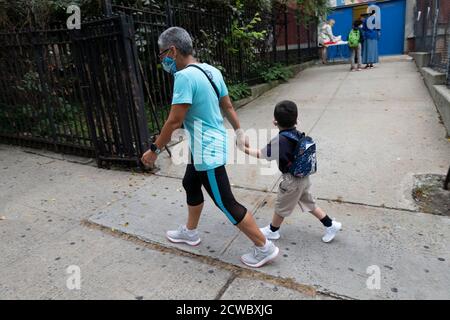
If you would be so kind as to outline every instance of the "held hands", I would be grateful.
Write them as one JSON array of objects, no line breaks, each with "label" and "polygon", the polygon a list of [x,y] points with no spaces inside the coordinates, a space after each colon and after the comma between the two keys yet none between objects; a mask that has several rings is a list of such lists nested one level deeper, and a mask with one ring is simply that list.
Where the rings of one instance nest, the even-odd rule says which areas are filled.
[{"label": "held hands", "polygon": [[239,129],[235,131],[236,135],[236,144],[240,150],[245,152],[245,148],[249,148],[249,142],[248,137],[246,137],[243,129]]}]

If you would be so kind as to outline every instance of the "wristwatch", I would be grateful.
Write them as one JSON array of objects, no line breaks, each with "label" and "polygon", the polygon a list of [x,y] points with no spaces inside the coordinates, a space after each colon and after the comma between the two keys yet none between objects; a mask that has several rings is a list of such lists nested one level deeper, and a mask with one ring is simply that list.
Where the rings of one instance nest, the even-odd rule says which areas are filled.
[{"label": "wristwatch", "polygon": [[161,151],[157,146],[156,144],[152,143],[150,146],[150,150],[156,154],[158,155],[162,152]]}]

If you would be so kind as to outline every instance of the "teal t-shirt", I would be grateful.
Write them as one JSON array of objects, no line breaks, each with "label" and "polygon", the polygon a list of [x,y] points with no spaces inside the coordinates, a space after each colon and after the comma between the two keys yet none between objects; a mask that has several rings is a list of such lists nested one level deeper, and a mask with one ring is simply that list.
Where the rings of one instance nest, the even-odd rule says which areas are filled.
[{"label": "teal t-shirt", "polygon": [[[201,171],[205,171],[213,169],[226,164],[227,154],[227,136],[224,124],[224,120],[220,111],[219,100],[215,91],[211,84],[203,72],[194,67],[188,67],[175,73],[175,78],[172,105],[179,104],[191,104],[189,108],[184,121],[184,128],[189,132],[190,138],[190,148],[193,158],[196,170]],[[206,72],[213,81],[218,89],[220,94],[220,98],[228,95],[228,91],[221,72],[217,69],[205,63],[197,65]]]}]

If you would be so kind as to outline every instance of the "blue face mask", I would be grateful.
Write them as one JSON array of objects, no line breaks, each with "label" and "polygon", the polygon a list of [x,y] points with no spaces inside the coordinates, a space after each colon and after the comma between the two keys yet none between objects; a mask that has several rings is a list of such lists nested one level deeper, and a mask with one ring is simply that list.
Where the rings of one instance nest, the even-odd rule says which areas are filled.
[{"label": "blue face mask", "polygon": [[174,59],[170,57],[165,57],[162,62],[163,69],[167,72],[173,75],[174,74],[178,71],[176,67],[176,63]]}]

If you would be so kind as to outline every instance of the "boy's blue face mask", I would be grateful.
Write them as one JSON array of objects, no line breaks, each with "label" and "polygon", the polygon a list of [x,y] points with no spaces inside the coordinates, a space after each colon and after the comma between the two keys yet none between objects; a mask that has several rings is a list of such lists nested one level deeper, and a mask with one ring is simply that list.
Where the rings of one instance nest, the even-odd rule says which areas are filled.
[{"label": "boy's blue face mask", "polygon": [[173,58],[169,57],[165,57],[162,61],[162,65],[164,70],[169,73],[173,75],[174,74],[178,71],[176,66],[176,62]]}]

